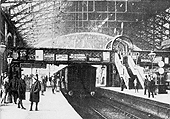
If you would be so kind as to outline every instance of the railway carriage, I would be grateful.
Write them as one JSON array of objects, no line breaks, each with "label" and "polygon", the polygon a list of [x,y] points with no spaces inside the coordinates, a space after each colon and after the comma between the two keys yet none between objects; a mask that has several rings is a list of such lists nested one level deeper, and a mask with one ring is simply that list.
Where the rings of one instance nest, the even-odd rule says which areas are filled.
[{"label": "railway carriage", "polygon": [[61,83],[61,91],[68,95],[73,96],[88,96],[93,95],[95,91],[96,73],[96,67],[91,66],[86,64],[73,64],[75,65],[70,65],[57,72],[56,75],[58,74],[60,75]]}]

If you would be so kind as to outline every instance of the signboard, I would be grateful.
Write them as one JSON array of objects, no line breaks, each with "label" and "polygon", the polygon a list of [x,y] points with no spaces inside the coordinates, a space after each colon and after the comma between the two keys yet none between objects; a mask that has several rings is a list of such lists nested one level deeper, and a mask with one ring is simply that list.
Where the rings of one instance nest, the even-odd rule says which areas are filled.
[{"label": "signboard", "polygon": [[35,60],[43,60],[43,50],[35,50]]},{"label": "signboard", "polygon": [[66,54],[56,54],[56,61],[68,61],[68,55]]},{"label": "signboard", "polygon": [[54,61],[54,54],[44,54],[44,61]]},{"label": "signboard", "polygon": [[69,58],[70,60],[81,61],[86,61],[86,55],[84,54],[70,54]]},{"label": "signboard", "polygon": [[110,62],[110,52],[103,52],[103,61]]},{"label": "signboard", "polygon": [[169,57],[165,57],[164,60],[165,64],[169,64]]}]

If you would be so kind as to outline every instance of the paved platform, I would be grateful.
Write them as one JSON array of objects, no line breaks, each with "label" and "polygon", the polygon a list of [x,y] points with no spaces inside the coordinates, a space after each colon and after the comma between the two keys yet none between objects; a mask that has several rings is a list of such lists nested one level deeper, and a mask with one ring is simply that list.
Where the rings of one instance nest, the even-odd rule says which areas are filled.
[{"label": "paved platform", "polygon": [[156,97],[152,98],[152,95],[149,99],[148,97],[148,93],[147,95],[144,95],[144,89],[139,89],[138,92],[134,92],[136,91],[133,89],[124,89],[122,92],[120,88],[120,87],[102,87],[100,88],[111,90],[117,91],[118,92],[127,94],[143,98],[152,100],[168,104],[170,104],[170,90],[167,90],[168,93],[166,94],[161,94],[153,95]]},{"label": "paved platform", "polygon": [[30,104],[29,99],[29,92],[26,93],[26,100],[23,101],[23,103],[26,108],[26,110],[21,109],[17,108],[17,105],[12,103],[7,104],[7,106],[0,106],[0,119],[82,119],[82,117],[78,114],[77,113],[67,101],[64,96],[59,92],[54,93],[56,94],[52,94],[51,88],[47,88],[47,90],[44,94],[46,95],[42,96],[41,94],[39,106],[39,111],[34,111],[35,107],[35,104],[33,107],[33,111],[29,111]]}]

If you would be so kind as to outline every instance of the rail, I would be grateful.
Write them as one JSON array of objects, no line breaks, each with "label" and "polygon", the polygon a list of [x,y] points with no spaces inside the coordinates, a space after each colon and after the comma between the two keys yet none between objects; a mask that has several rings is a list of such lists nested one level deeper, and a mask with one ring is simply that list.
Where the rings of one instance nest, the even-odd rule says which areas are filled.
[{"label": "rail", "polygon": [[128,86],[130,76],[129,76],[128,72],[126,68],[121,62],[119,57],[117,53],[115,53],[115,64],[117,69],[120,76],[123,77],[125,84],[127,87],[128,88],[129,88],[129,84]]},{"label": "rail", "polygon": [[130,68],[131,69],[133,74],[136,75],[139,80],[139,81],[141,85],[143,89],[144,87],[144,73],[142,76],[142,71],[139,70],[140,67],[136,65],[131,56],[128,56],[128,64]]}]

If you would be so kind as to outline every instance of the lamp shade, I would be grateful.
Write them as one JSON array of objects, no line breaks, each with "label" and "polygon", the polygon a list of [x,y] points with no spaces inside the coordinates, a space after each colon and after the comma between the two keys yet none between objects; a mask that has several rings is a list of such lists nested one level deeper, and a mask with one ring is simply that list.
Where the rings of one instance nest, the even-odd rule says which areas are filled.
[{"label": "lamp shade", "polygon": [[156,52],[155,54],[152,50],[148,55],[154,58],[156,56]]},{"label": "lamp shade", "polygon": [[3,54],[5,50],[6,46],[4,45],[0,45],[0,54]]}]

